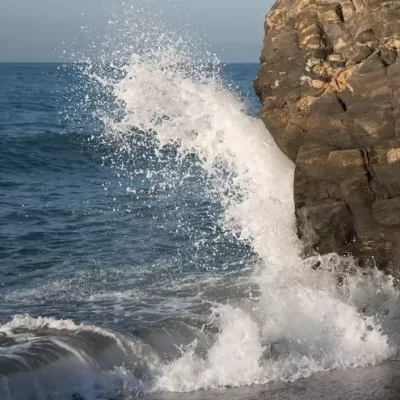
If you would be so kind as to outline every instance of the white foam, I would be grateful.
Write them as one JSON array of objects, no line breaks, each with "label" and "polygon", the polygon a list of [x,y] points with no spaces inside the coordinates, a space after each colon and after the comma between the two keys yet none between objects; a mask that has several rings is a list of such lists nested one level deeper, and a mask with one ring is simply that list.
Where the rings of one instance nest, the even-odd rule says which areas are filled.
[{"label": "white foam", "polygon": [[[6,333],[6,335],[15,339],[22,335],[14,332],[16,330],[24,329],[28,331],[33,332],[44,329],[62,331],[79,332],[86,331],[95,333],[113,339],[124,352],[126,352],[126,344],[122,342],[121,338],[115,334],[103,328],[95,326],[83,324],[75,324],[72,320],[66,319],[58,319],[50,317],[39,317],[35,318],[28,315],[15,315],[12,320],[0,326],[0,332]],[[22,336],[28,338],[27,333],[23,333]]]}]

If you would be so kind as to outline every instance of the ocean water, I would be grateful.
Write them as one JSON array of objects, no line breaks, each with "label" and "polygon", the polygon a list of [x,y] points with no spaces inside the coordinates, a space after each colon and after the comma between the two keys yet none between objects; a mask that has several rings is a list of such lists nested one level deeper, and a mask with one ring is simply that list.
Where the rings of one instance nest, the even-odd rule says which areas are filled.
[{"label": "ocean water", "polygon": [[352,259],[343,259],[334,254],[304,260],[301,256],[302,245],[296,237],[293,198],[293,164],[282,154],[257,116],[260,106],[251,85],[258,72],[258,64],[220,64],[208,53],[201,59],[182,39],[177,41],[167,35],[151,50],[134,51],[114,62],[104,57],[73,64],[0,64],[0,400],[128,399],[140,396],[150,399],[400,399],[398,352],[400,325],[400,300],[392,278],[374,270],[357,270]]}]

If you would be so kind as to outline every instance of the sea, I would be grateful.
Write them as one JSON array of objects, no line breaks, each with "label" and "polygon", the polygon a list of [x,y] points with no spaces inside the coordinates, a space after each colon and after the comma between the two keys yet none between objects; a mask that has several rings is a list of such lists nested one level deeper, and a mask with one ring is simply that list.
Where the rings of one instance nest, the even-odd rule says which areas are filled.
[{"label": "sea", "polygon": [[400,298],[393,278],[376,270],[359,270],[353,259],[331,254],[304,259],[297,235],[293,199],[293,165],[278,148],[258,116],[261,107],[252,87],[260,64],[222,64],[211,54],[169,34],[157,35],[158,45],[149,47],[141,36],[138,48],[124,46],[129,55],[116,57],[118,46],[107,46],[99,58],[82,57],[74,63],[48,64],[0,64],[0,400],[36,400],[221,399],[400,399]]}]

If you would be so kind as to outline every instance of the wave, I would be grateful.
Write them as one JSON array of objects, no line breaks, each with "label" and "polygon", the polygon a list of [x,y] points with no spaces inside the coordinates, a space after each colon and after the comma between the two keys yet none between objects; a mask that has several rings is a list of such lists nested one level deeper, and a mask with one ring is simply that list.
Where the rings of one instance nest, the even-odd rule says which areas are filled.
[{"label": "wave", "polygon": [[148,389],[152,378],[151,370],[157,361],[157,357],[152,350],[138,339],[130,338],[101,328],[83,324],[78,325],[70,320],[59,320],[52,318],[32,318],[28,316],[15,316],[12,321],[0,326],[0,397],[5,400],[11,399],[50,398],[65,399],[78,398],[93,399],[98,391],[105,399],[109,390],[115,390],[119,381],[114,381],[114,386],[108,388],[105,379],[108,375],[110,384],[113,375],[120,368],[126,368],[131,371],[130,390],[137,393]]},{"label": "wave", "polygon": [[[182,345],[177,335],[171,339],[174,346],[180,346],[179,353],[170,360],[136,338],[128,338],[101,328],[89,327],[68,321],[18,316],[0,328],[3,333],[0,357],[13,365],[16,373],[4,376],[1,385],[4,399],[24,399],[35,390],[51,398],[120,398],[151,392],[183,392],[267,383],[273,381],[291,381],[307,377],[316,372],[376,365],[396,355],[398,344],[393,323],[398,319],[398,293],[394,288],[392,278],[376,271],[358,271],[351,258],[341,258],[335,254],[306,260],[301,257],[302,245],[297,238],[293,199],[293,165],[280,151],[261,121],[251,116],[238,96],[229,90],[219,74],[219,67],[212,55],[201,56],[184,37],[172,33],[160,23],[139,18],[131,25],[136,35],[130,35],[129,57],[124,56],[118,64],[113,63],[122,46],[113,39],[114,48],[108,62],[83,66],[86,76],[113,96],[119,112],[110,114],[108,105],[103,112],[104,131],[101,140],[116,151],[110,154],[116,168],[142,146],[155,147],[155,156],[167,148],[176,149],[174,164],[181,165],[191,156],[210,182],[210,192],[203,195],[218,196],[224,210],[220,226],[223,231],[250,245],[260,260],[248,282],[258,286],[258,295],[239,299],[231,298],[215,303],[203,326],[192,326],[198,335],[190,344]],[[162,178],[174,176],[173,168],[166,166]]]},{"label": "wave", "polygon": [[[341,258],[335,254],[305,261],[301,256],[303,246],[297,239],[293,199],[293,165],[281,152],[261,121],[251,116],[238,96],[229,90],[220,75],[218,65],[210,71],[213,59],[207,55],[196,62],[192,55],[200,56],[188,44],[167,33],[163,26],[163,33],[153,28],[149,42],[156,45],[133,54],[128,63],[119,69],[123,74],[121,79],[110,79],[94,70],[87,73],[112,90],[124,116],[116,120],[108,116],[104,118],[106,130],[104,139],[117,144],[128,154],[135,151],[135,139],[131,133],[131,128],[155,136],[158,147],[176,146],[178,161],[194,154],[212,185],[213,193],[217,193],[224,209],[224,215],[220,223],[225,231],[235,234],[238,239],[249,243],[261,261],[261,266],[255,273],[260,293],[258,300],[218,306],[215,315],[220,333],[205,354],[197,355],[195,342],[182,356],[166,366],[158,384],[159,390],[186,391],[263,383],[273,380],[294,380],[317,371],[365,366],[379,363],[395,354],[396,350],[377,315],[359,312],[371,301],[360,293],[363,285],[385,291],[385,302],[398,298],[390,279],[377,278],[374,271],[366,278],[358,272],[351,258]],[[384,282],[381,286],[373,281],[372,276]]]}]

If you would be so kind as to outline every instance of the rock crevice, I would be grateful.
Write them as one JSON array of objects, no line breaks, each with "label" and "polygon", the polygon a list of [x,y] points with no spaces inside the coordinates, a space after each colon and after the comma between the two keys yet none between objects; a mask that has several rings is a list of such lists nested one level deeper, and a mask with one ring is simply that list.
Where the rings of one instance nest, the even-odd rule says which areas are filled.
[{"label": "rock crevice", "polygon": [[400,0],[278,0],[267,16],[265,26],[266,31],[261,58],[261,69],[255,84],[256,91],[262,102],[260,116],[282,150],[296,165],[294,188],[299,234],[306,243],[305,254],[316,252],[325,253],[335,251],[341,254],[354,254],[362,264],[375,263],[382,268],[400,269],[400,26]]}]

